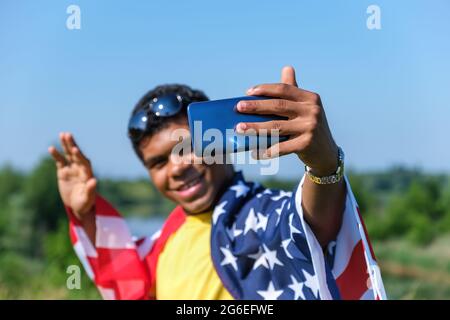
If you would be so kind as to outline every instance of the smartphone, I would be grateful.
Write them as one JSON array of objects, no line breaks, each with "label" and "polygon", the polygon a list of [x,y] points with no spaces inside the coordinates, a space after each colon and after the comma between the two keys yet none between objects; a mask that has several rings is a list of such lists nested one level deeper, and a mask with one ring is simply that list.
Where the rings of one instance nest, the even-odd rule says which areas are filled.
[{"label": "smartphone", "polygon": [[265,135],[248,135],[238,134],[235,130],[237,124],[241,122],[262,122],[274,120],[282,120],[288,118],[275,115],[265,115],[241,113],[237,111],[237,102],[244,100],[264,100],[272,98],[261,96],[245,96],[226,99],[200,102],[195,102],[188,105],[187,110],[189,124],[191,136],[192,147],[196,156],[202,157],[206,155],[213,155],[246,151],[259,148],[267,148],[276,143],[287,140],[287,136],[270,135],[270,131]]}]

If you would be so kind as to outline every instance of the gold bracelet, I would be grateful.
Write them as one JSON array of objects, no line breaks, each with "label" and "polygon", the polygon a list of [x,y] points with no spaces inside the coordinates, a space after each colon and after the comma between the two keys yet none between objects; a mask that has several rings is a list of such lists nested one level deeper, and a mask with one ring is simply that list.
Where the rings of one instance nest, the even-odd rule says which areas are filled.
[{"label": "gold bracelet", "polygon": [[344,175],[344,154],[343,150],[339,147],[338,148],[338,167],[335,173],[329,176],[319,177],[311,173],[311,168],[310,168],[305,165],[305,171],[310,180],[317,184],[322,185],[329,184],[333,184],[337,183],[341,180]]}]

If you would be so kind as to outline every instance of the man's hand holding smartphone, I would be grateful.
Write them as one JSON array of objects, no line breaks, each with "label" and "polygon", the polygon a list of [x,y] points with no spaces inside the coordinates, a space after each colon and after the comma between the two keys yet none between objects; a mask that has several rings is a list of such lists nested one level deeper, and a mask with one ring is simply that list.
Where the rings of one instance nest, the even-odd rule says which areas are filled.
[{"label": "man's hand holding smartphone", "polygon": [[238,102],[237,109],[240,113],[259,114],[263,115],[271,114],[286,117],[286,120],[274,120],[263,122],[243,122],[238,124],[236,128],[237,132],[244,133],[249,130],[255,131],[277,129],[280,136],[289,136],[288,141],[282,141],[276,145],[269,147],[260,158],[271,158],[291,153],[296,153],[303,163],[309,167],[315,175],[326,176],[334,173],[338,165],[338,148],[333,138],[327,122],[325,112],[318,94],[298,88],[295,76],[295,70],[291,67],[284,67],[282,71],[281,83],[271,84],[261,84],[248,89],[247,94],[251,96],[266,96],[274,99],[256,100],[249,100]]}]

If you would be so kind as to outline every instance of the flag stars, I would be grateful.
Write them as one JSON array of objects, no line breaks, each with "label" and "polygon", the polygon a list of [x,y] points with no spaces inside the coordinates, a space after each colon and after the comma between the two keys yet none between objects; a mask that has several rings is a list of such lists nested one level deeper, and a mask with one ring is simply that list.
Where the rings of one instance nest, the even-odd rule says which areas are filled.
[{"label": "flag stars", "polygon": [[256,214],[254,209],[252,207],[246,219],[245,223],[244,232],[244,236],[248,231],[252,230],[256,233],[260,228],[264,231],[266,230],[268,222],[268,216],[261,213]]},{"label": "flag stars", "polygon": [[[265,300],[275,300],[286,298],[298,300],[315,299],[321,298],[321,289],[319,279],[311,267],[309,260],[304,257],[303,244],[306,229],[301,217],[295,209],[299,204],[294,202],[293,193],[284,191],[265,189],[258,185],[239,180],[222,197],[221,202],[215,207],[212,218],[213,225],[224,237],[220,237],[220,241],[211,251],[214,260],[228,273],[237,274],[243,266],[247,266],[252,269],[245,268],[245,272],[255,276],[248,278],[252,285],[244,288],[244,296],[259,296]],[[331,242],[326,248],[327,254],[336,253],[336,243]],[[281,231],[277,229],[282,222],[286,224]],[[307,263],[298,264],[298,260],[307,260]],[[294,238],[302,242],[296,244]],[[282,281],[277,277],[282,275]],[[245,204],[239,203],[248,200]],[[246,286],[245,280],[242,286]],[[366,286],[370,286],[369,280]]]},{"label": "flag stars", "polygon": [[252,230],[255,232],[256,232],[258,224],[258,219],[253,208],[251,208],[249,213],[246,219],[245,224],[244,231],[244,235],[247,234],[248,231]]},{"label": "flag stars", "polygon": [[278,265],[283,266],[283,263],[279,260],[277,259],[276,254],[277,256],[276,250],[270,250],[265,246],[267,245],[263,245],[263,248],[268,262],[271,269],[273,269],[275,265]]},{"label": "flag stars", "polygon": [[304,284],[302,282],[298,282],[296,278],[292,275],[291,276],[292,284],[288,285],[289,288],[294,291],[294,300],[298,300],[298,298],[302,298],[300,299],[305,300],[305,297],[303,291]]},{"label": "flag stars", "polygon": [[213,224],[216,224],[220,215],[224,214],[227,211],[224,208],[227,203],[227,201],[223,201],[223,202],[216,206],[213,213]]},{"label": "flag stars", "polygon": [[256,260],[253,266],[253,269],[257,269],[260,266],[262,266],[266,268],[267,269],[269,269],[269,266],[265,254],[260,251],[257,254],[253,255],[252,256],[256,258]]},{"label": "flag stars", "polygon": [[276,290],[272,281],[270,281],[268,286],[267,290],[258,290],[257,293],[265,300],[277,300],[279,296],[283,293],[283,290]]},{"label": "flag stars", "polygon": [[302,270],[305,278],[306,279],[304,283],[305,286],[311,289],[312,292],[317,299],[318,297],[319,289],[318,282],[315,276],[310,274],[305,270]]},{"label": "flag stars", "polygon": [[275,250],[271,250],[264,244],[263,243],[263,248],[264,252],[255,262],[253,269],[255,269],[259,267],[259,266],[263,266],[268,269],[274,269],[275,265],[283,266],[283,264],[277,257],[277,251]]},{"label": "flag stars", "polygon": [[245,185],[240,179],[237,184],[233,185],[230,189],[236,192],[236,198],[238,198],[247,194],[250,189],[247,185]]},{"label": "flag stars", "polygon": [[228,245],[226,248],[222,247],[220,249],[222,253],[224,256],[224,258],[221,263],[222,266],[230,264],[236,271],[238,270],[237,261],[237,259],[232,253],[229,249]]}]

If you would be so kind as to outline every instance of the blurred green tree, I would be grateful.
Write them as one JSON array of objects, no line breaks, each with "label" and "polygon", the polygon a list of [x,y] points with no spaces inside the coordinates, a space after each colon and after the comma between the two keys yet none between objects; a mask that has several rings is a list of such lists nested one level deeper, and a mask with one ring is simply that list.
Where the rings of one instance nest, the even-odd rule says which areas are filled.
[{"label": "blurred green tree", "polygon": [[25,181],[23,189],[25,208],[29,213],[31,221],[31,226],[33,231],[29,249],[33,255],[38,255],[42,254],[42,240],[45,235],[50,232],[55,231],[61,219],[65,219],[64,207],[59,195],[57,184],[57,179],[54,161],[48,157],[44,157],[38,164]]},{"label": "blurred green tree", "polygon": [[433,177],[427,177],[413,181],[405,194],[399,194],[393,197],[386,210],[385,219],[380,221],[380,238],[399,237],[405,237],[417,244],[426,244],[432,241],[438,233],[438,227],[439,221],[444,215],[444,210],[439,204],[439,200],[441,193],[441,187],[437,178]]}]

